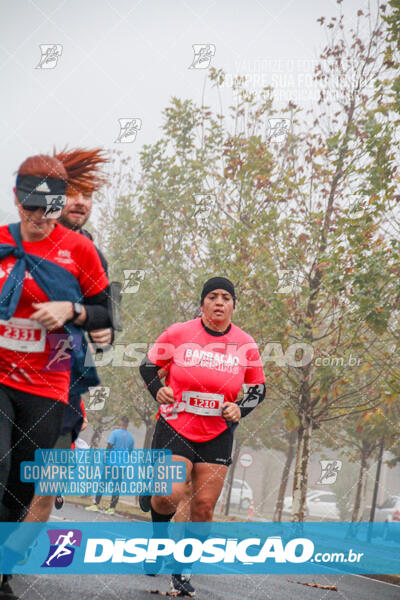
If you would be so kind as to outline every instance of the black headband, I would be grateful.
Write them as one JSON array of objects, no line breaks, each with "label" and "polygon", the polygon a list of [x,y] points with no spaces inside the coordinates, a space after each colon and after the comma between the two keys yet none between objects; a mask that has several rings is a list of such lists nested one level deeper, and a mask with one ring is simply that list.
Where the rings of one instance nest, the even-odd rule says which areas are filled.
[{"label": "black headband", "polygon": [[201,296],[201,304],[203,304],[204,298],[211,292],[217,289],[222,289],[230,293],[233,299],[234,307],[236,301],[235,292],[233,283],[225,277],[213,277],[204,284]]},{"label": "black headband", "polygon": [[63,196],[63,205],[65,205],[66,181],[56,178],[35,176],[31,175],[18,175],[16,180],[17,196],[19,202],[24,206],[38,207],[47,208],[49,205],[49,200],[48,196]]}]

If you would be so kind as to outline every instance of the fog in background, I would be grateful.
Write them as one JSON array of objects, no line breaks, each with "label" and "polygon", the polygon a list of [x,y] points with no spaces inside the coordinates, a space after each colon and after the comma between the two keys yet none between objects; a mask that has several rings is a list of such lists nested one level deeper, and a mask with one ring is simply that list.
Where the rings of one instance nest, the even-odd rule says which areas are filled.
[{"label": "fog in background", "polygon": [[[338,5],[332,0],[311,0],[300,2],[293,0],[183,0],[95,0],[90,1],[18,0],[11,2],[1,0],[0,69],[2,84],[1,136],[0,225],[17,219],[12,192],[17,168],[27,156],[69,146],[101,146],[107,149],[119,149],[133,158],[137,174],[141,145],[155,142],[160,135],[162,112],[172,97],[191,98],[198,103],[214,104],[215,93],[206,82],[207,70],[189,68],[193,60],[193,44],[214,43],[216,50],[210,64],[227,72],[226,87],[221,98],[222,111],[226,113],[232,97],[230,87],[234,75],[247,75],[249,88],[259,90],[268,83],[274,86],[278,106],[285,106],[290,99],[303,106],[309,106],[318,95],[311,81],[312,70],[325,41],[325,35],[317,20],[321,16],[338,15]],[[141,118],[142,124],[134,143],[117,143],[120,118]],[[54,69],[37,68],[41,58],[40,44],[59,44],[63,48]],[[357,9],[368,7],[364,0],[344,0],[342,7],[347,28],[353,24]]]}]

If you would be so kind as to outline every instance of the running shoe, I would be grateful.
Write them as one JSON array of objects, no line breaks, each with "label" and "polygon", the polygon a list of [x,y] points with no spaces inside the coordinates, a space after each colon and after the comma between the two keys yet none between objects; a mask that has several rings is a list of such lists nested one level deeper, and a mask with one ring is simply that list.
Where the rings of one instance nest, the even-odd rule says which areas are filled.
[{"label": "running shoe", "polygon": [[56,495],[54,504],[56,509],[59,510],[61,509],[64,503],[64,501],[63,496],[57,496]]},{"label": "running shoe", "polygon": [[109,508],[105,510],[106,513],[112,515],[116,514],[115,513],[115,509],[113,508]]},{"label": "running shoe", "polygon": [[139,505],[143,512],[149,512],[151,508],[151,496],[143,495],[141,496],[139,496]]},{"label": "running shoe", "polygon": [[4,576],[0,576],[0,583],[1,581],[0,590],[0,599],[7,600],[19,600],[19,597],[15,595],[9,583],[10,578],[11,580],[11,575],[2,575]]},{"label": "running shoe", "polygon": [[87,507],[85,507],[85,510],[96,512],[101,512],[97,504],[94,504]]},{"label": "running shoe", "polygon": [[171,584],[170,582],[171,593],[177,594],[180,596],[185,596],[194,597],[196,593],[193,587],[190,582],[190,575],[173,574],[171,577]]}]

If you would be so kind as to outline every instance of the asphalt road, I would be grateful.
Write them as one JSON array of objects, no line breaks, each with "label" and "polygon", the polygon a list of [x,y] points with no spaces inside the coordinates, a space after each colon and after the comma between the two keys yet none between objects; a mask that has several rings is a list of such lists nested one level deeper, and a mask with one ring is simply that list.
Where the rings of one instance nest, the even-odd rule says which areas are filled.
[{"label": "asphalt road", "polygon": [[[400,587],[353,575],[259,575],[255,576],[215,575],[194,575],[191,581],[196,589],[196,597],[200,600],[331,600],[400,600]],[[14,591],[24,600],[149,600],[158,596],[149,594],[152,589],[166,592],[169,588],[169,575],[163,575],[152,578],[141,575],[73,575],[27,576],[16,575],[12,580]],[[121,517],[88,512],[81,508],[68,504],[60,511],[54,511],[51,520],[56,522],[69,521],[121,521]],[[299,582],[317,583],[323,585],[337,585],[338,592],[303,586]]]}]

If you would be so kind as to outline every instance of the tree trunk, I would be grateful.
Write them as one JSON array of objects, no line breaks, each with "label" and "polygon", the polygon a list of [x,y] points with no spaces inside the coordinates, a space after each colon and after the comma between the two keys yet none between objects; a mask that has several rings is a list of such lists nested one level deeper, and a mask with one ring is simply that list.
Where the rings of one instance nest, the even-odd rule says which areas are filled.
[{"label": "tree trunk", "polygon": [[304,515],[306,506],[306,502],[308,478],[308,465],[311,447],[312,425],[312,421],[306,415],[302,415],[301,423],[298,429],[298,439],[296,460],[294,474],[293,493],[292,522],[300,522],[304,521]]},{"label": "tree trunk", "polygon": [[362,520],[363,512],[363,508],[364,488],[366,480],[367,462],[367,454],[365,449],[363,445],[361,452],[361,459],[359,475],[356,489],[356,493],[354,503],[352,515],[352,522],[358,522]]},{"label": "tree trunk", "polygon": [[384,438],[382,438],[379,444],[379,452],[378,457],[376,474],[374,487],[372,503],[369,521],[374,522],[378,493],[379,489],[380,478],[382,463],[384,448]]},{"label": "tree trunk", "polygon": [[287,486],[290,470],[295,454],[295,449],[297,434],[297,429],[290,432],[288,440],[289,444],[288,451],[284,467],[282,473],[280,486],[278,496],[274,513],[273,518],[273,522],[280,522],[282,518],[282,513],[284,498]]},{"label": "tree trunk", "polygon": [[145,437],[143,445],[144,450],[145,449],[150,449],[153,435],[155,427],[155,423],[153,418],[150,422],[145,422],[146,428]]},{"label": "tree trunk", "polygon": [[229,513],[231,493],[235,470],[240,451],[241,445],[235,441],[235,445],[234,450],[232,456],[232,463],[228,472],[228,476],[226,489],[225,508],[224,512],[227,516]]},{"label": "tree trunk", "polygon": [[90,448],[98,448],[102,435],[104,431],[104,426],[101,424],[94,428],[90,443]]}]

